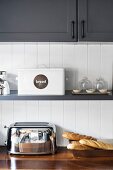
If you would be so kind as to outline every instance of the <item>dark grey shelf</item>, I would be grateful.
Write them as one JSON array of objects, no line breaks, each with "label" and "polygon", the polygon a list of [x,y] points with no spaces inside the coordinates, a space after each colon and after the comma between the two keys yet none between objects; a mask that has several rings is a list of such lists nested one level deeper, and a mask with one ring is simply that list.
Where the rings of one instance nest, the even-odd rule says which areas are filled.
[{"label": "dark grey shelf", "polygon": [[16,91],[11,91],[11,94],[6,96],[4,96],[0,95],[0,100],[113,100],[113,96],[111,92],[111,94],[80,94],[76,95],[78,94],[75,95],[71,94],[71,91],[66,91],[66,94],[61,96],[59,95],[55,95],[51,96],[47,95],[43,96],[37,95],[18,95],[18,92]]}]

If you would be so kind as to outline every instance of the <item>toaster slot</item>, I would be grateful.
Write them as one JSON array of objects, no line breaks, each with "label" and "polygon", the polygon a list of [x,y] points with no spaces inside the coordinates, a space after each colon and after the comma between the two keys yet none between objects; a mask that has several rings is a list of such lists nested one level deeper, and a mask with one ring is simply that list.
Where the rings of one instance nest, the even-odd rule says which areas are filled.
[{"label": "toaster slot", "polygon": [[52,142],[48,141],[44,143],[19,143],[19,152],[24,153],[50,153],[51,151],[51,143]]}]

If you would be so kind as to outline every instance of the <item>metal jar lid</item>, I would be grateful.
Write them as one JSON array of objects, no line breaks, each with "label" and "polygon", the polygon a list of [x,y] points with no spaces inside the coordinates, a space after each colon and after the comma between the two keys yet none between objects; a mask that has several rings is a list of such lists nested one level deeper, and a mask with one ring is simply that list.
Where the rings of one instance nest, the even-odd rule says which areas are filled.
[{"label": "metal jar lid", "polygon": [[6,75],[6,71],[0,71],[0,75]]}]

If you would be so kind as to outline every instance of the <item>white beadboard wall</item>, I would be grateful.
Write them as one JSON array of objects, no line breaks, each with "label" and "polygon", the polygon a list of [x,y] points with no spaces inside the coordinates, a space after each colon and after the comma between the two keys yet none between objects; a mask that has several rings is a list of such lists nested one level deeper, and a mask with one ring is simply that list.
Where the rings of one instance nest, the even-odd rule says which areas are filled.
[{"label": "white beadboard wall", "polygon": [[[49,67],[64,67],[66,70],[66,89],[72,89],[76,87],[78,82],[83,76],[87,76],[93,82],[101,76],[103,78],[108,82],[108,88],[112,90],[112,74],[113,52],[113,43],[36,43],[0,43],[0,70],[7,70],[9,83],[12,90],[17,89],[17,70],[20,68],[28,68]],[[91,135],[100,138],[113,139],[113,101],[0,101],[0,145],[3,145],[6,138],[6,129],[4,129],[4,125],[8,125],[7,126],[16,121],[47,121],[55,123],[57,127],[57,144],[65,146],[67,143],[67,141],[62,139],[61,135],[63,131],[75,131],[82,134]]]}]

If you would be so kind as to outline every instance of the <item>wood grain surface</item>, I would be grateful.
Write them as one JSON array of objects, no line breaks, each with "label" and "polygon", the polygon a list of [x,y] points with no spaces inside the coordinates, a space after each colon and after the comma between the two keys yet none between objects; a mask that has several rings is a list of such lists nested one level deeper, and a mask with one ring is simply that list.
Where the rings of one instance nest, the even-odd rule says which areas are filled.
[{"label": "wood grain surface", "polygon": [[0,170],[82,170],[86,169],[91,170],[113,170],[113,157],[95,157],[91,158],[83,157],[74,157],[72,152],[67,150],[64,148],[59,148],[57,153],[54,155],[47,155],[35,156],[25,155],[27,156],[20,155],[16,156],[12,155],[12,156],[7,154],[6,151],[6,149],[2,148],[0,148]]}]

